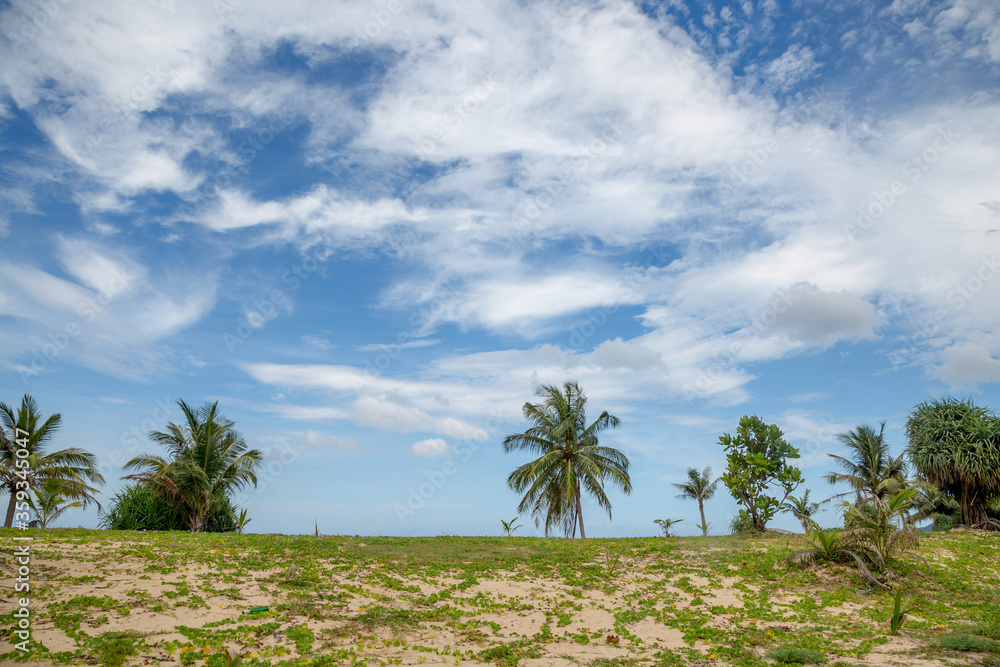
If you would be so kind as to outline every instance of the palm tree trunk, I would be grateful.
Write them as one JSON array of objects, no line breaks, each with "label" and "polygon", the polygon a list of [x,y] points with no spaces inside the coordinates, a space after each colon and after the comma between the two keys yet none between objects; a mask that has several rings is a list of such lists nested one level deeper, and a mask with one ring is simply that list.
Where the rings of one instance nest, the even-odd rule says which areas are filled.
[{"label": "palm tree trunk", "polygon": [[699,508],[701,517],[701,521],[703,533],[703,537],[707,537],[707,525],[704,512],[703,505],[703,500],[699,497]]},{"label": "palm tree trunk", "polygon": [[7,528],[11,528],[16,506],[16,491],[12,483],[8,489],[10,495],[10,499],[7,511],[4,527]]},{"label": "palm tree trunk", "polygon": [[586,538],[582,513],[582,507],[579,486],[576,490],[576,495],[577,513],[581,536],[581,540]]}]

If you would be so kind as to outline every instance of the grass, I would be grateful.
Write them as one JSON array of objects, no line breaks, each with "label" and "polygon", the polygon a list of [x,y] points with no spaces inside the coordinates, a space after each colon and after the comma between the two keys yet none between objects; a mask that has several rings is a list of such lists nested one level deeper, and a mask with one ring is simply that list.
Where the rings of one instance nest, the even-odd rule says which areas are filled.
[{"label": "grass", "polygon": [[[847,565],[839,563],[793,564],[785,560],[802,547],[796,537],[631,538],[576,540],[533,538],[400,538],[120,532],[52,529],[31,532],[35,643],[28,655],[0,648],[0,663],[46,660],[56,664],[225,664],[227,648],[240,656],[241,665],[428,665],[489,663],[514,667],[529,659],[566,657],[580,665],[631,667],[638,664],[755,667],[774,664],[856,664],[886,654],[899,666],[937,659],[953,662],[974,653],[982,664],[996,664],[1000,619],[995,590],[1000,589],[1000,535],[965,532],[923,535],[918,550],[934,569],[933,578],[905,571],[908,640],[889,637],[895,609],[894,593],[872,586]],[[8,550],[22,531],[0,530],[0,546]],[[8,634],[17,621],[9,614],[0,619]],[[270,609],[252,614],[242,613],[259,605]],[[609,634],[621,637],[616,645],[604,641]],[[154,628],[141,636],[132,627]]]}]

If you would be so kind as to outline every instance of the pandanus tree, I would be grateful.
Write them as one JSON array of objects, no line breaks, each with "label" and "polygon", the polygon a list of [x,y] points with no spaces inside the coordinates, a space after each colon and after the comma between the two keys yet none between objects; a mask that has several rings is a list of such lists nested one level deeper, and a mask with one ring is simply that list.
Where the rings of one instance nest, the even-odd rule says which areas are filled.
[{"label": "pandanus tree", "polygon": [[587,397],[576,382],[566,382],[561,390],[553,385],[541,385],[535,393],[543,400],[539,403],[525,403],[523,407],[524,418],[532,426],[523,433],[508,435],[503,442],[504,452],[526,451],[539,457],[513,470],[508,479],[508,487],[524,495],[517,509],[521,513],[530,512],[538,526],[543,523],[546,535],[553,529],[559,529],[568,537],[574,537],[578,527],[581,539],[586,537],[582,508],[583,492],[590,494],[611,518],[612,506],[605,492],[605,483],[609,482],[626,494],[631,493],[632,487],[628,471],[630,466],[628,458],[616,448],[599,445],[599,436],[603,431],[618,426],[619,419],[605,411],[589,425],[586,418]]},{"label": "pandanus tree", "polygon": [[683,483],[676,483],[672,485],[682,492],[676,497],[681,500],[690,499],[697,500],[702,523],[698,526],[703,532],[706,537],[709,525],[706,521],[704,511],[704,502],[714,496],[719,480],[711,481],[711,467],[706,467],[701,473],[695,468],[687,468],[687,474],[688,480]]},{"label": "pandanus tree", "polygon": [[840,497],[853,492],[856,496],[856,504],[861,505],[870,497],[884,498],[893,495],[906,486],[906,463],[902,454],[895,458],[890,455],[890,448],[884,436],[885,422],[881,422],[878,433],[867,424],[837,435],[838,440],[848,448],[849,457],[828,454],[841,468],[843,472],[837,473],[830,473],[824,477],[830,484],[846,482],[853,490],[834,497]]},{"label": "pandanus tree", "polygon": [[235,424],[218,412],[218,403],[206,403],[196,410],[180,399],[178,404],[185,418],[182,424],[168,423],[166,431],[149,433],[149,439],[167,449],[168,457],[144,454],[134,458],[125,464],[125,469],[139,471],[124,478],[150,485],[161,497],[167,498],[183,510],[192,532],[204,532],[209,517],[221,507],[225,499],[244,486],[257,483],[255,472],[262,460],[262,453],[256,449],[248,449],[243,436],[235,430]]},{"label": "pandanus tree", "polygon": [[[18,492],[23,491],[23,502],[29,502],[29,489],[39,489],[49,481],[58,486],[59,493],[65,500],[78,501],[84,507],[92,503],[100,505],[94,496],[99,490],[93,484],[104,484],[104,479],[98,472],[95,455],[80,448],[73,447],[55,451],[47,451],[61,423],[61,414],[55,414],[43,419],[35,399],[26,394],[16,410],[0,402],[0,420],[3,426],[0,432],[0,483],[10,496],[4,527],[12,526],[18,499]],[[28,461],[25,467],[19,461]]]},{"label": "pandanus tree", "polygon": [[1000,418],[992,411],[975,405],[972,401],[946,397],[916,405],[905,424],[909,442],[908,453],[913,466],[922,478],[954,497],[958,502],[963,523],[970,526],[1000,530],[1000,522],[989,516],[988,507],[1000,494]]}]

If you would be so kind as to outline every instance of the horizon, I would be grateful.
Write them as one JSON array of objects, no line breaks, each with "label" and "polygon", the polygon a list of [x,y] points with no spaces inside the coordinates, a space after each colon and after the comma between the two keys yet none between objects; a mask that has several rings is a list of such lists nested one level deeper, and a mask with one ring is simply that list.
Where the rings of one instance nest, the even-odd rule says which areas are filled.
[{"label": "horizon", "polygon": [[[513,516],[520,497],[506,487],[506,476],[528,456],[501,453],[500,440],[525,428],[520,409],[540,384],[577,380],[587,394],[590,421],[606,409],[622,421],[600,439],[632,459],[632,496],[609,490],[613,519],[584,499],[588,537],[654,535],[654,519],[682,518],[675,531],[697,534],[698,503],[674,499],[688,467],[726,469],[719,438],[747,414],[777,425],[802,456],[796,462],[817,500],[845,490],[820,479],[843,449],[837,434],[884,421],[893,456],[904,452],[906,414],[923,401],[951,394],[1000,409],[1000,335],[994,331],[1000,290],[1000,9],[990,0],[783,5],[772,0],[695,3],[575,2],[457,4],[264,2],[32,4],[15,0],[0,6],[0,402],[13,406],[30,393],[44,414],[64,417],[51,448],[81,447],[96,455],[104,478],[102,505],[123,487],[121,464],[141,452],[158,453],[145,435],[179,419],[178,398],[194,406],[213,401],[266,459],[258,488],[238,497],[263,535],[283,530],[381,536],[468,535]],[[704,509],[717,537],[726,534],[738,507],[722,484]],[[94,507],[66,512],[54,526],[98,526]],[[769,525],[796,530],[795,517],[780,513]],[[542,532],[526,516],[520,537]],[[818,522],[835,523],[835,508],[826,506]]]}]

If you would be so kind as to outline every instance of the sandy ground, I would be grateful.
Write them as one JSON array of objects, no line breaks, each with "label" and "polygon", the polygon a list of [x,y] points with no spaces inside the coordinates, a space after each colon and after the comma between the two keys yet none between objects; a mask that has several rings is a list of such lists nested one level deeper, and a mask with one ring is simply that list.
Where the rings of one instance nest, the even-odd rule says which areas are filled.
[{"label": "sandy ground", "polygon": [[[370,665],[462,664],[482,661],[481,651],[510,644],[525,650],[524,640],[548,627],[554,639],[535,644],[537,655],[517,658],[525,666],[662,664],[665,649],[680,664],[728,665],[725,657],[714,655],[712,642],[686,640],[683,632],[661,620],[695,606],[711,612],[706,625],[726,633],[758,627],[766,642],[755,651],[761,657],[767,652],[768,629],[791,635],[815,631],[816,622],[801,624],[796,609],[813,591],[765,590],[733,571],[731,576],[700,576],[691,572],[665,573],[655,557],[623,558],[612,586],[589,589],[572,588],[558,577],[540,577],[523,568],[495,569],[464,588],[459,573],[407,574],[377,561],[364,562],[359,570],[332,559],[316,561],[319,580],[305,591],[280,585],[297,574],[283,567],[240,572],[238,554],[220,554],[234,565],[228,570],[181,560],[171,572],[150,570],[150,559],[131,556],[126,543],[106,542],[100,545],[48,543],[31,564],[44,587],[34,598],[36,606],[88,596],[113,599],[114,604],[102,609],[80,605],[86,617],[79,628],[89,635],[128,630],[143,633],[148,648],[128,658],[127,665],[181,665],[183,653],[204,650],[179,631],[234,619],[256,628],[278,621],[278,627],[258,635],[250,630],[223,643],[243,656],[273,663],[346,651],[354,652],[340,662],[346,665],[359,655]],[[859,640],[846,640],[832,660],[845,664],[914,667],[943,663],[926,657],[920,641],[894,636],[858,658],[849,651]],[[819,610],[832,626],[846,621],[870,627],[872,637],[885,635],[884,623],[874,621],[863,603],[848,602]],[[364,613],[374,608],[424,614],[442,603],[462,611],[458,618],[431,618],[402,623],[364,623]],[[81,645],[43,613],[34,619],[34,638],[52,652],[77,651]],[[311,653],[300,656],[288,632],[304,625],[316,636]],[[293,605],[272,616],[250,620],[240,614],[251,607]],[[616,614],[638,608],[641,600],[661,616],[638,614],[635,620],[616,621]],[[763,594],[773,612],[767,620],[753,618],[746,606],[759,603]],[[2,592],[2,610],[8,614],[16,603],[9,588]],[[403,587],[385,588],[377,576],[389,573]],[[444,593],[448,598],[428,605],[426,596]],[[43,657],[26,664],[59,664]],[[235,628],[231,623],[214,629]]]}]

